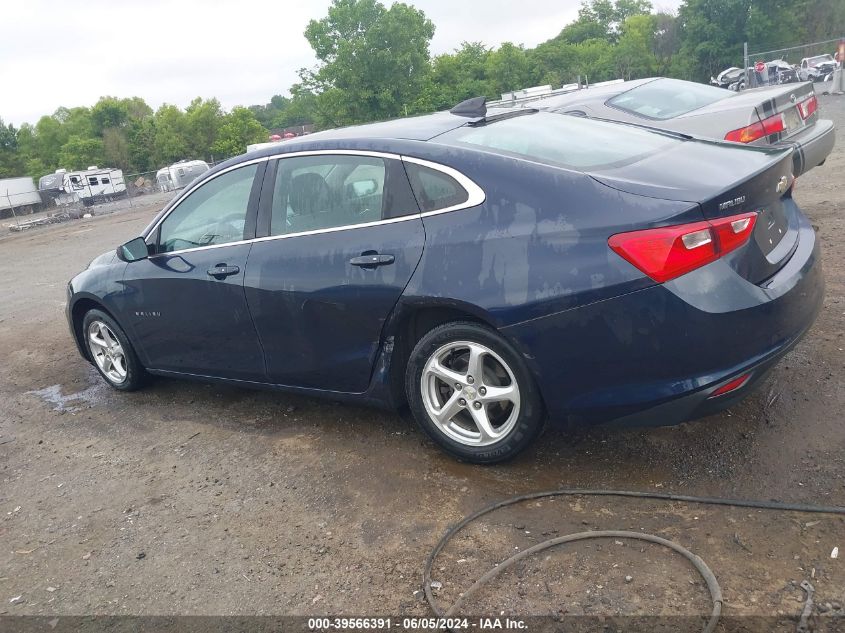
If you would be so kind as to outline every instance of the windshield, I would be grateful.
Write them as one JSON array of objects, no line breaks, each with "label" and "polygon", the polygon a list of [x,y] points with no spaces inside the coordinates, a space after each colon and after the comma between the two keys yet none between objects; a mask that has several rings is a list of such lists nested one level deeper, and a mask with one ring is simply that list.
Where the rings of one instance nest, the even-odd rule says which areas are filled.
[{"label": "windshield", "polygon": [[653,119],[664,120],[680,116],[702,107],[735,95],[735,93],[712,86],[671,79],[660,79],[639,86],[615,96],[606,103],[611,106],[634,114]]},{"label": "windshield", "polygon": [[460,127],[441,136],[436,140],[454,144],[485,148],[501,154],[524,158],[551,165],[580,170],[585,170],[630,164],[654,153],[668,148],[683,141],[677,138],[627,125],[547,112],[541,112],[502,120],[477,127]]}]

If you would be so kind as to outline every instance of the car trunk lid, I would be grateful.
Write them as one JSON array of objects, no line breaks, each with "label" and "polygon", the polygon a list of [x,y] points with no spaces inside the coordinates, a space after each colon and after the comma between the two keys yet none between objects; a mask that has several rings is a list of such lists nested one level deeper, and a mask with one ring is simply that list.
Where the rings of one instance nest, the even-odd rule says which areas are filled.
[{"label": "car trunk lid", "polygon": [[811,82],[797,84],[785,84],[760,90],[758,94],[761,98],[755,107],[755,111],[760,121],[764,121],[772,117],[782,116],[783,130],[766,136],[760,142],[771,144],[788,138],[799,133],[806,127],[815,123],[818,118],[818,114],[815,110],[805,118],[800,106],[815,96],[814,88]]},{"label": "car trunk lid", "polygon": [[[728,258],[737,273],[754,283],[762,283],[785,264],[797,243],[797,207],[791,199],[792,159],[790,150],[775,150],[744,146],[729,146],[719,143],[696,141],[688,141],[630,165],[590,171],[589,175],[603,184],[625,192],[648,197],[697,203],[705,220],[716,220],[754,211],[757,216],[751,240]],[[670,218],[663,225],[672,223]]]},{"label": "car trunk lid", "polygon": [[732,93],[724,98],[680,116],[676,120],[678,124],[672,128],[682,129],[682,120],[728,112],[747,111],[747,126],[758,125],[771,117],[782,116],[783,130],[763,136],[754,141],[757,145],[768,145],[788,138],[799,133],[807,127],[815,123],[818,118],[818,113],[814,112],[805,118],[800,109],[800,105],[815,96],[813,83],[807,82],[802,84],[792,83],[751,89],[738,93]]}]

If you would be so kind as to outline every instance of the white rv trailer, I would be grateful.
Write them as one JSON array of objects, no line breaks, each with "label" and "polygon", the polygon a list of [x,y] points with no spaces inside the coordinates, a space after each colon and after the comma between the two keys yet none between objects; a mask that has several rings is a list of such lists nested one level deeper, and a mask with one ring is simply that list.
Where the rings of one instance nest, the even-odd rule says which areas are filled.
[{"label": "white rv trailer", "polygon": [[11,216],[12,214],[31,213],[33,206],[41,204],[42,200],[37,188],[32,178],[26,177],[19,177],[15,178],[0,179],[0,216]]},{"label": "white rv trailer", "polygon": [[127,195],[127,191],[122,170],[109,168],[100,168],[91,165],[87,170],[68,172],[63,175],[63,188],[66,193],[74,193],[87,206],[93,205],[95,202],[106,201]]},{"label": "white rv trailer", "polygon": [[52,200],[55,205],[59,206],[71,204],[79,202],[79,198],[74,192],[65,192],[64,181],[67,169],[57,169],[55,173],[42,176],[39,180],[39,190],[48,200]]},{"label": "white rv trailer", "polygon": [[209,166],[205,161],[199,160],[183,160],[157,171],[156,176],[156,180],[161,191],[169,191],[183,188],[201,174],[209,170]]}]

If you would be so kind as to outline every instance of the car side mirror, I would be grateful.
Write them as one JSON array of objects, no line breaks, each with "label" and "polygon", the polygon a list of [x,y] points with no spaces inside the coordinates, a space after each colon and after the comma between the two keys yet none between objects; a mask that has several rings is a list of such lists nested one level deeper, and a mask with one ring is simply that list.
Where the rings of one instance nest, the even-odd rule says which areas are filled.
[{"label": "car side mirror", "polygon": [[377,180],[371,179],[352,182],[351,185],[352,191],[355,197],[363,197],[375,194],[378,188]]},{"label": "car side mirror", "polygon": [[144,259],[149,256],[149,248],[143,237],[137,237],[125,243],[117,248],[117,257],[121,260],[127,262],[132,262]]}]

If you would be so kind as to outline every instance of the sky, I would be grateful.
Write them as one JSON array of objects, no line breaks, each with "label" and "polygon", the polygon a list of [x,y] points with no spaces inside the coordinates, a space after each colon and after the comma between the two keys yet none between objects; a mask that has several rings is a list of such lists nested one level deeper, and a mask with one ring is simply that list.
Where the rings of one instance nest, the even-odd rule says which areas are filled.
[{"label": "sky", "polygon": [[[309,20],[324,18],[331,0],[146,0],[142,3],[92,0],[72,6],[58,0],[26,0],[4,3],[0,35],[0,118],[10,124],[34,123],[43,115],[52,113],[59,107],[91,106],[102,96],[141,97],[154,109],[166,102],[184,108],[194,97],[217,97],[226,110],[234,106],[267,103],[273,94],[287,94],[288,86],[297,81],[299,68],[316,66],[317,61],[303,33]],[[452,51],[464,41],[479,41],[494,48],[506,40],[531,47],[552,37],[576,17],[581,0],[409,0],[435,23],[436,31],[430,47],[433,55]],[[681,0],[664,0],[654,3],[662,9],[675,9]]]}]

